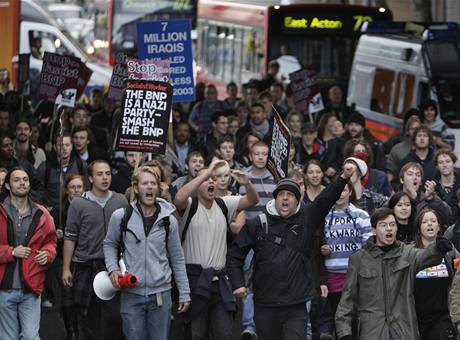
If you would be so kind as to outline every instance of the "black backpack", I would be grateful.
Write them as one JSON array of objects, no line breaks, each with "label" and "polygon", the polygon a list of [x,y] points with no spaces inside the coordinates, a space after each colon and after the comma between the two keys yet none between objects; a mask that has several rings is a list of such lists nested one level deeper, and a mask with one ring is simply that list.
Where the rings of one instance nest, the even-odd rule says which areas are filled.
[{"label": "black backpack", "polygon": [[[227,246],[229,246],[233,240],[234,236],[230,228],[230,225],[228,219],[228,209],[225,203],[222,198],[216,197],[214,199],[217,204],[221,210],[225,218],[227,225]],[[181,236],[181,244],[183,244],[186,238],[186,234],[190,224],[191,220],[195,214],[198,208],[198,199],[196,196],[192,198],[191,206]]]},{"label": "black backpack", "polygon": [[[179,301],[179,293],[174,277],[173,267],[172,266],[168,248],[169,241],[170,225],[170,220],[169,216],[165,216],[162,220],[163,227],[165,228],[165,246],[168,260],[170,268],[172,273],[171,282],[172,287],[171,291],[171,295],[173,302],[177,305]],[[134,232],[128,229],[128,222],[133,212],[133,208],[130,203],[127,208],[125,208],[123,217],[120,224],[120,239],[119,254],[119,258],[121,258],[123,254],[125,249],[124,242],[124,235],[128,232],[132,233],[136,239],[136,243],[139,243],[140,241],[134,233]]]}]

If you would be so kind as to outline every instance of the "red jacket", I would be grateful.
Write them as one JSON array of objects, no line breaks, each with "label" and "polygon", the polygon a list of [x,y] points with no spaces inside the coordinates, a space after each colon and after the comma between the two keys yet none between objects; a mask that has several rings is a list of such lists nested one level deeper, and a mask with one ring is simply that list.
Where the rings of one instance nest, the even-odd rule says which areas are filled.
[{"label": "red jacket", "polygon": [[[18,259],[21,263],[22,274],[23,282],[30,291],[38,296],[43,290],[47,266],[52,263],[56,255],[56,245],[57,243],[55,226],[52,218],[47,209],[42,206],[37,204],[38,209],[34,214],[26,239],[25,246],[30,247],[32,251],[30,256],[26,259]],[[3,206],[0,205],[0,282],[2,287],[9,288],[12,284],[13,276],[15,265],[15,258],[12,254],[14,246],[13,236],[14,234],[12,222],[9,218]],[[48,260],[47,265],[43,266],[33,261],[38,250],[46,251],[48,255]]]}]

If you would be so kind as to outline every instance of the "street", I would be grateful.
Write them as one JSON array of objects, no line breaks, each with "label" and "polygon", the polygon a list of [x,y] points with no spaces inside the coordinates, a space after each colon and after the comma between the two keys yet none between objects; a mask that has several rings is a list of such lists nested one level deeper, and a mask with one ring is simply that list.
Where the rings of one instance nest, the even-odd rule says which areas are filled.
[{"label": "street", "polygon": [[[41,340],[66,340],[66,333],[63,322],[59,314],[59,310],[53,307],[49,308],[42,307],[42,312],[40,332],[40,336]],[[171,340],[183,340],[184,336],[183,332],[175,326],[173,321],[171,328]],[[241,320],[241,313],[237,313],[236,320],[234,328],[234,340],[239,339],[240,329],[239,325]]]}]

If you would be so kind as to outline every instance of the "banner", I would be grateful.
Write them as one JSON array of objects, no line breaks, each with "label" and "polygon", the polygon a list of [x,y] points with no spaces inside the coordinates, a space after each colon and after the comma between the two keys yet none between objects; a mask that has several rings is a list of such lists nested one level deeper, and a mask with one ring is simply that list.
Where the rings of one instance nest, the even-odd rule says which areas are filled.
[{"label": "banner", "polygon": [[313,123],[314,119],[313,115],[324,108],[320,92],[319,86],[316,82],[315,77],[315,71],[310,69],[303,69],[289,74],[291,84],[291,88],[293,92],[293,98],[296,110],[300,112]]},{"label": "banner", "polygon": [[291,136],[288,128],[283,121],[279,114],[273,106],[274,118],[274,122],[272,136],[272,141],[271,143],[268,161],[267,168],[271,173],[276,181],[280,180],[287,177],[288,168],[289,160],[290,142]]},{"label": "banner", "polygon": [[40,76],[39,98],[46,101],[55,102],[57,97],[66,90],[74,89],[76,92],[76,100],[80,96],[91,76],[92,72],[85,64],[80,61],[80,59],[72,56],[62,56],[57,54],[45,52],[44,55],[42,68]]},{"label": "banner", "polygon": [[168,126],[172,102],[172,86],[168,83],[164,82],[140,80],[132,80],[128,79],[126,82],[126,88],[122,102],[122,112],[115,149],[125,151],[150,152],[158,154],[164,154],[166,148],[168,133]]},{"label": "banner", "polygon": [[30,83],[29,79],[30,75],[29,76],[30,68],[30,54],[19,54],[18,60],[17,81],[17,90],[19,94],[27,96],[30,95]]},{"label": "banner", "polygon": [[107,97],[111,102],[117,106],[120,105],[123,96],[124,82],[127,77],[127,73],[126,62],[127,56],[123,53],[118,53],[115,57],[116,63],[113,69],[111,78]]},{"label": "banner", "polygon": [[170,64],[170,71],[171,83],[174,87],[173,98],[173,102],[187,102],[195,100],[195,90],[194,81],[191,32],[191,25],[190,20],[170,20],[167,21],[141,22],[137,24],[137,37],[138,55],[139,59],[160,60],[169,60]]},{"label": "banner", "polygon": [[79,60],[80,64],[80,71],[79,78],[77,82],[77,100],[83,94],[84,90],[90,79],[92,74],[92,70],[87,67],[84,63]]},{"label": "banner", "polygon": [[150,80],[157,81],[166,82],[170,83],[170,64],[169,60],[140,60],[133,58],[128,58],[126,62],[128,77],[130,79]]}]

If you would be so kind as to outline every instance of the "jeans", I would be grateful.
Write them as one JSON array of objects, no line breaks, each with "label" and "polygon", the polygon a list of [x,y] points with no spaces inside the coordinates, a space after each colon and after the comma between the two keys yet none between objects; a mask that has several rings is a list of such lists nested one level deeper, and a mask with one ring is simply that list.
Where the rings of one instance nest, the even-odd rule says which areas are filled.
[{"label": "jeans", "polygon": [[29,293],[25,293],[20,289],[13,289],[9,290],[0,290],[0,338],[3,340],[40,340],[39,333],[41,305],[41,298]]},{"label": "jeans", "polygon": [[306,307],[308,318],[306,333],[307,333],[307,340],[312,340],[312,326],[310,316],[312,306],[312,302],[311,300],[306,302]]},{"label": "jeans", "polygon": [[[242,330],[248,330],[253,333],[257,332],[256,331],[256,326],[254,320],[254,306],[252,289],[248,289],[248,294],[243,300],[243,309],[242,326]],[[250,269],[251,265],[254,255],[254,251],[251,249],[249,253],[247,254],[243,268],[243,271],[246,272]]]},{"label": "jeans", "polygon": [[242,326],[242,330],[247,330],[253,333],[256,333],[256,329],[254,319],[254,308],[253,295],[254,295],[251,291],[243,300],[243,305]]},{"label": "jeans", "polygon": [[158,305],[157,295],[142,296],[126,292],[121,292],[121,314],[123,326],[123,333],[126,339],[147,340],[169,340],[171,315],[172,309],[171,291],[169,290],[161,293],[162,299],[162,304]]}]

